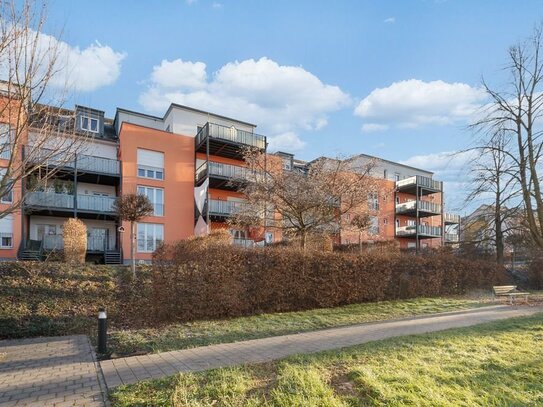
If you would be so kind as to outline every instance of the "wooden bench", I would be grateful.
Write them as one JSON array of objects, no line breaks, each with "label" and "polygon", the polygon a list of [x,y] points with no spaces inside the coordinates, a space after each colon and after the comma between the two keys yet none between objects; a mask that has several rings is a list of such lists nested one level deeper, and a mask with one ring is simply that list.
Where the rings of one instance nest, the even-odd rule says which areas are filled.
[{"label": "wooden bench", "polygon": [[515,298],[521,296],[525,297],[526,303],[528,303],[528,296],[531,294],[527,292],[522,292],[517,290],[517,286],[493,286],[494,297],[508,297],[511,305],[513,305]]}]

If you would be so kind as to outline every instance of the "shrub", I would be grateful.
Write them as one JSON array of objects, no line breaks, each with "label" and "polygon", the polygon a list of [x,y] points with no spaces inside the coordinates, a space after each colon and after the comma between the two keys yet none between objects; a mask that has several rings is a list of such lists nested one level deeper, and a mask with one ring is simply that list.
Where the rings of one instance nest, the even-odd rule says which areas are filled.
[{"label": "shrub", "polygon": [[465,260],[443,252],[430,253],[424,256],[376,251],[365,252],[359,255],[313,251],[302,251],[291,248],[246,249],[229,246],[210,245],[195,247],[190,240],[161,247],[155,254],[152,270],[152,301],[155,314],[161,321],[188,320],[207,318],[219,318],[270,312],[293,311],[363,302],[415,297],[460,294],[472,289],[487,288],[506,280],[504,269],[490,263]]},{"label": "shrub", "polygon": [[543,289],[543,257],[540,256],[535,258],[530,262],[529,275],[529,284],[531,288],[536,289]]},{"label": "shrub", "polygon": [[80,219],[70,218],[64,224],[63,234],[64,246],[64,258],[67,263],[72,263],[83,264],[85,260],[87,245],[87,229],[85,225]]}]

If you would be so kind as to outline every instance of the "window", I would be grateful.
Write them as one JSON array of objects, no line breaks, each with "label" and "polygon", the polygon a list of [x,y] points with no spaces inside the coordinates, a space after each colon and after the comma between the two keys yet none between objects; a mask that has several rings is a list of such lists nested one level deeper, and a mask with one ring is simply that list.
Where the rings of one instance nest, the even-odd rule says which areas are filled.
[{"label": "window", "polygon": [[415,220],[411,219],[408,219],[407,222],[407,226],[415,226],[416,224]]},{"label": "window", "polygon": [[8,249],[13,247],[13,215],[6,215],[4,218],[0,219],[0,249]]},{"label": "window", "polygon": [[397,218],[395,222],[396,224],[396,228],[399,228],[400,226],[400,220],[398,219]]},{"label": "window", "polygon": [[375,211],[379,210],[379,203],[378,194],[376,193],[372,193],[368,194],[368,206],[369,210],[373,210]]},{"label": "window", "polygon": [[291,171],[292,170],[292,166],[291,159],[289,158],[284,158],[283,161],[283,169],[287,171]]},{"label": "window", "polygon": [[408,242],[407,247],[409,249],[416,249],[416,243],[414,242]]},{"label": "window", "polygon": [[163,242],[164,238],[164,224],[138,223],[137,226],[137,251],[141,253],[151,253],[155,251],[159,245]]},{"label": "window", "polygon": [[137,186],[137,193],[143,195],[147,196],[153,205],[154,209],[154,216],[164,216],[164,190],[161,188],[157,188],[142,186]]},{"label": "window", "polygon": [[383,220],[383,224],[386,225],[387,225],[388,221],[387,218],[384,218]]},{"label": "window", "polygon": [[9,125],[5,123],[0,123],[0,159],[5,159],[9,160],[11,157],[11,145],[10,140],[13,140],[13,137],[10,136],[11,130]]},{"label": "window", "polygon": [[396,204],[400,204],[400,197],[397,196],[396,199]]},{"label": "window", "polygon": [[395,173],[394,177],[395,181],[400,181],[400,175],[399,173]]},{"label": "window", "polygon": [[81,116],[81,129],[84,130],[92,132],[97,133],[99,132],[98,125],[98,119],[89,117],[87,116]]},{"label": "window", "polygon": [[7,192],[0,198],[0,202],[3,203],[12,203],[13,201],[13,193],[12,186],[10,185],[6,187],[9,188]]},{"label": "window", "polygon": [[234,239],[241,239],[245,240],[247,238],[246,231],[242,230],[238,230],[232,229],[231,228],[230,233]]},{"label": "window", "polygon": [[162,180],[164,179],[164,154],[165,153],[141,149],[137,150],[138,173],[138,177],[148,178]]},{"label": "window", "polygon": [[383,173],[383,177],[384,179],[388,179],[388,173],[387,169],[384,169]]},{"label": "window", "polygon": [[370,222],[369,233],[372,235],[378,235],[379,233],[379,225],[378,218],[373,216],[371,217],[370,218]]}]

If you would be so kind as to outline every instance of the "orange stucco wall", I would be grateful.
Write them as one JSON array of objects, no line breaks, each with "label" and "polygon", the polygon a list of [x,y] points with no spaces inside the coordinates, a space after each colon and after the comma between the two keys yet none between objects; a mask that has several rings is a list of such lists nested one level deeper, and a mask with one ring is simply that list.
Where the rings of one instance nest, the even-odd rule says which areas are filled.
[{"label": "orange stucco wall", "polygon": [[[122,162],[122,179],[121,190],[122,194],[135,193],[137,185],[164,188],[164,216],[151,216],[144,219],[142,223],[151,223],[164,224],[164,241],[169,242],[186,238],[193,234],[194,226],[194,185],[195,163],[194,138],[127,123],[123,123],[119,134],[120,142],[119,157]],[[164,180],[157,180],[137,177],[137,148],[164,152]],[[130,258],[130,226],[128,222],[123,222],[125,231],[122,244],[125,261]],[[147,260],[152,258],[152,253],[136,253],[136,258]]]}]

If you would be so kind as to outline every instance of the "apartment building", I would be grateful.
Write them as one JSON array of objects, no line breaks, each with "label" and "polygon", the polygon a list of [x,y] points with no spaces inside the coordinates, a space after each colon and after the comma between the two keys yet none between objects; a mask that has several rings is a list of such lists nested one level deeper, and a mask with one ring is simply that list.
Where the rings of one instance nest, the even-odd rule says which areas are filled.
[{"label": "apartment building", "polygon": [[[81,138],[81,144],[71,160],[64,162],[60,169],[54,159],[36,168],[22,182],[14,184],[10,194],[0,198],[0,209],[8,207],[25,190],[29,189],[21,208],[0,220],[0,259],[41,259],[46,253],[63,248],[63,224],[70,217],[80,218],[87,225],[88,258],[111,263],[130,262],[130,225],[119,220],[113,208],[114,199],[122,194],[137,193],[146,195],[153,204],[154,212],[137,224],[136,261],[149,261],[158,245],[164,241],[174,241],[196,235],[204,235],[215,229],[228,229],[233,236],[235,244],[246,246],[261,245],[281,240],[281,234],[271,229],[233,227],[226,222],[232,214],[244,208],[244,198],[238,189],[248,171],[243,160],[243,149],[250,147],[266,152],[267,138],[256,133],[256,125],[220,115],[172,103],[162,117],[154,116],[118,108],[113,119],[106,118],[102,110],[77,105],[73,110],[59,110],[56,130],[61,136],[64,131]],[[372,174],[378,181],[379,188],[367,198],[373,224],[362,239],[372,241],[397,239],[404,248],[436,247],[449,241],[459,241],[453,230],[459,222],[459,217],[444,212],[442,183],[434,180],[431,172],[361,154],[353,158],[353,164],[375,163]],[[306,171],[310,163],[295,158],[291,153],[279,152],[266,157],[280,162],[284,171]],[[42,189],[30,189],[34,177],[55,167],[55,174]],[[358,243],[359,235],[342,227],[336,242],[343,244]],[[0,134],[9,134],[12,118],[0,116]],[[7,165],[8,156],[4,152],[0,156],[0,167]],[[32,129],[29,129],[27,144],[32,147]],[[340,220],[343,226],[350,221],[348,213]],[[6,103],[6,99],[0,97],[0,103]],[[24,145],[19,154],[24,157]]]},{"label": "apartment building", "polygon": [[[360,154],[349,159],[352,170],[371,168],[370,174],[375,180],[376,186],[374,191],[368,194],[366,210],[370,217],[370,227],[361,233],[349,227],[354,214],[350,213],[342,215],[340,231],[335,240],[337,244],[350,244],[359,243],[359,239],[369,242],[397,240],[402,249],[425,249],[458,242],[460,216],[445,211],[444,203],[443,183],[433,179],[432,172],[364,154]],[[293,154],[279,152],[275,154],[283,160],[283,170],[305,171],[312,163],[295,159]]]}]

